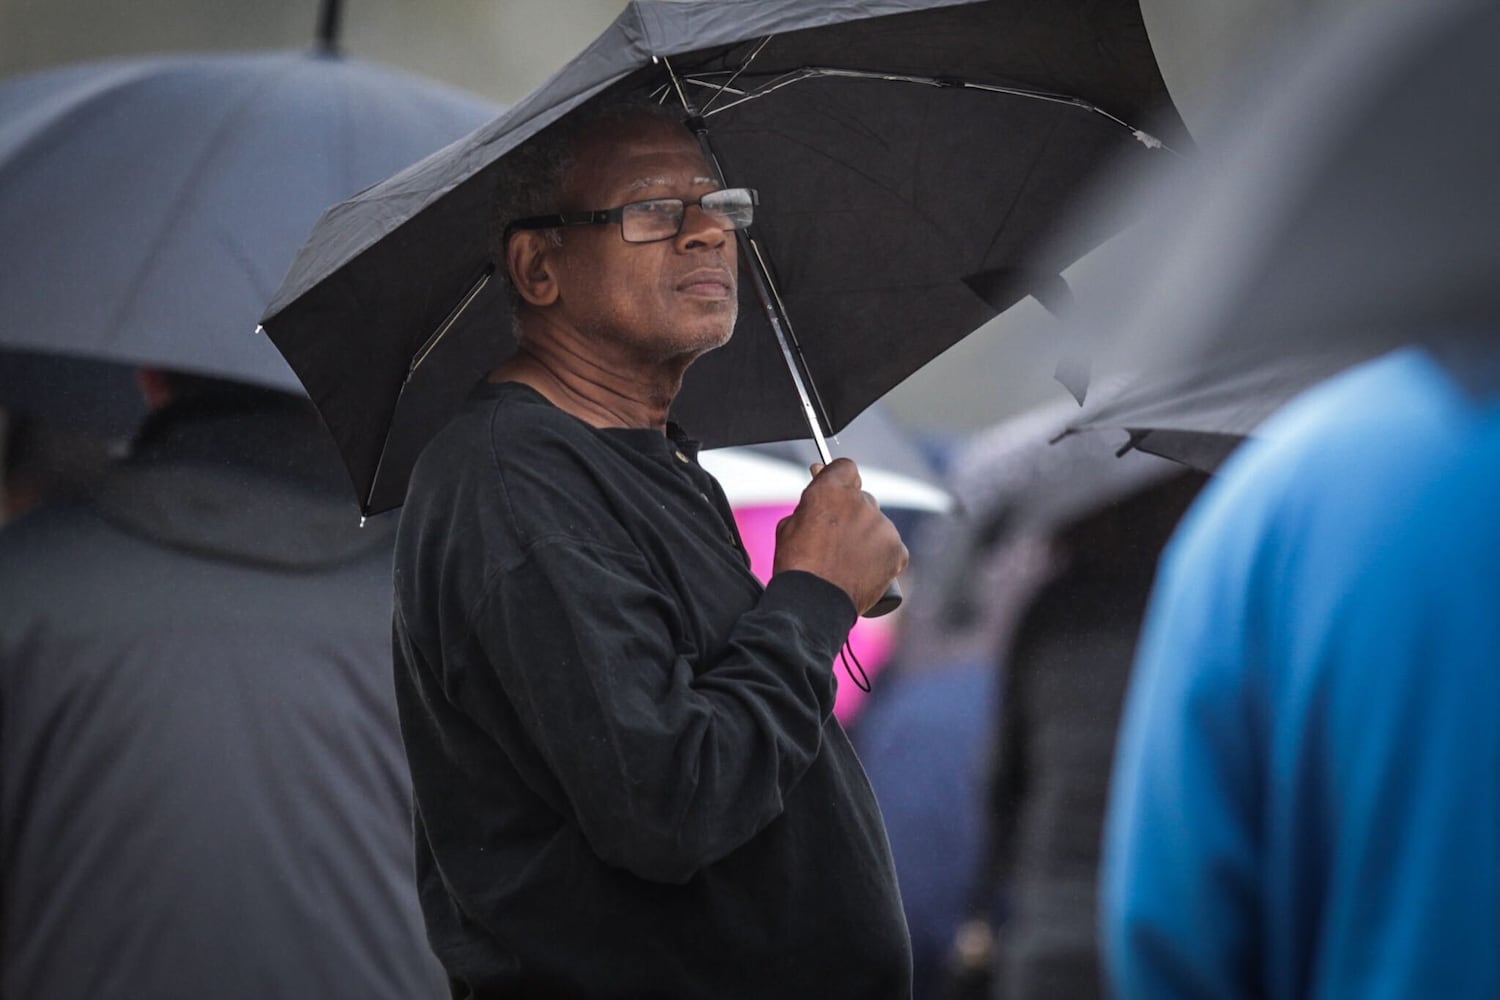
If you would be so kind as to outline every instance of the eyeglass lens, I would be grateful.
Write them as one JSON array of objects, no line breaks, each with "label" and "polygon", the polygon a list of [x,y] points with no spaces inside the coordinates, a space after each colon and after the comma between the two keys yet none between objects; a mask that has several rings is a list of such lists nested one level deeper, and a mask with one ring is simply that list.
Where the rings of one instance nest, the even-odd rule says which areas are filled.
[{"label": "eyeglass lens", "polygon": [[[623,206],[621,212],[622,237],[628,242],[651,242],[673,238],[681,231],[686,213],[686,203],[681,199],[652,199]],[[705,195],[698,203],[702,212],[721,229],[727,231],[747,227],[753,220],[753,197],[747,189],[726,189]]]}]

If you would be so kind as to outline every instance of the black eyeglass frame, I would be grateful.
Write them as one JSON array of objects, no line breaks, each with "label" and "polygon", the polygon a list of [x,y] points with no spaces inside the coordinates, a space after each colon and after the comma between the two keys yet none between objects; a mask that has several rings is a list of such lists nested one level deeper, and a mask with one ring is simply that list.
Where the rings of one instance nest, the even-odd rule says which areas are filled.
[{"label": "black eyeglass frame", "polygon": [[[654,198],[631,202],[609,209],[559,213],[521,218],[510,222],[503,233],[505,243],[515,231],[619,223],[622,241],[645,244],[677,238],[686,222],[688,207],[697,206],[707,213],[714,209],[703,209],[702,201],[729,194],[747,194],[753,221],[754,209],[759,206],[758,190],[742,186],[742,188],[725,188],[710,192],[695,200],[675,198]],[[671,234],[647,240],[632,240],[625,236],[623,221],[626,210],[637,206],[665,202],[678,202],[682,207],[676,230]],[[733,226],[723,231],[733,231],[744,226]]]}]

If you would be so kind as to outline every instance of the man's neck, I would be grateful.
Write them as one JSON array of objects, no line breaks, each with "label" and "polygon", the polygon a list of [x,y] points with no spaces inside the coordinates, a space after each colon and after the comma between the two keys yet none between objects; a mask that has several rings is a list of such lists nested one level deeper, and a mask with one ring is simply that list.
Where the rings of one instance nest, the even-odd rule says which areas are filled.
[{"label": "man's neck", "polygon": [[554,336],[550,330],[537,335],[529,333],[517,353],[487,375],[490,382],[518,382],[530,386],[559,408],[597,428],[647,428],[665,431],[668,414],[689,362],[645,363],[624,357],[612,357],[581,338]]}]

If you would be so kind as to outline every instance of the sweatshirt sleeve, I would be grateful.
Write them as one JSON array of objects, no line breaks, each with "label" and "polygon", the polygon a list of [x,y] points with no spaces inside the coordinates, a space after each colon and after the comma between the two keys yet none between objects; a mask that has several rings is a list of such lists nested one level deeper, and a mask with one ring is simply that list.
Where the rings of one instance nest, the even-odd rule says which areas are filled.
[{"label": "sweatshirt sleeve", "polygon": [[529,740],[537,747],[585,838],[601,859],[650,880],[680,884],[746,842],[780,815],[785,797],[818,756],[823,724],[834,705],[833,660],[856,618],[855,608],[841,589],[811,574],[791,572],[774,576],[754,607],[742,615],[712,662],[695,664],[674,644],[672,622],[679,612],[671,595],[658,590],[640,555],[562,538],[537,542],[522,561],[493,583],[476,606],[471,626]]}]

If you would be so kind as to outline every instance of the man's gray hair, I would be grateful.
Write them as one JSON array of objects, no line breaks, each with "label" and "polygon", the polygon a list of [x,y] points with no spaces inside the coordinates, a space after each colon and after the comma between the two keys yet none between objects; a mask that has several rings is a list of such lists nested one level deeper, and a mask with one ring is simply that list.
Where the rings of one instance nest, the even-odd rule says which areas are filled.
[{"label": "man's gray hair", "polygon": [[[512,329],[518,343],[521,337],[518,309],[522,301],[508,273],[505,227],[511,222],[522,218],[560,212],[564,187],[576,160],[576,150],[581,138],[619,122],[644,118],[682,124],[685,117],[683,110],[638,97],[617,99],[578,110],[547,127],[501,158],[496,172],[491,222],[491,258],[498,278],[503,282],[512,313]],[[561,228],[543,231],[554,246],[561,246],[563,237]],[[587,206],[592,209],[612,206]]]}]

